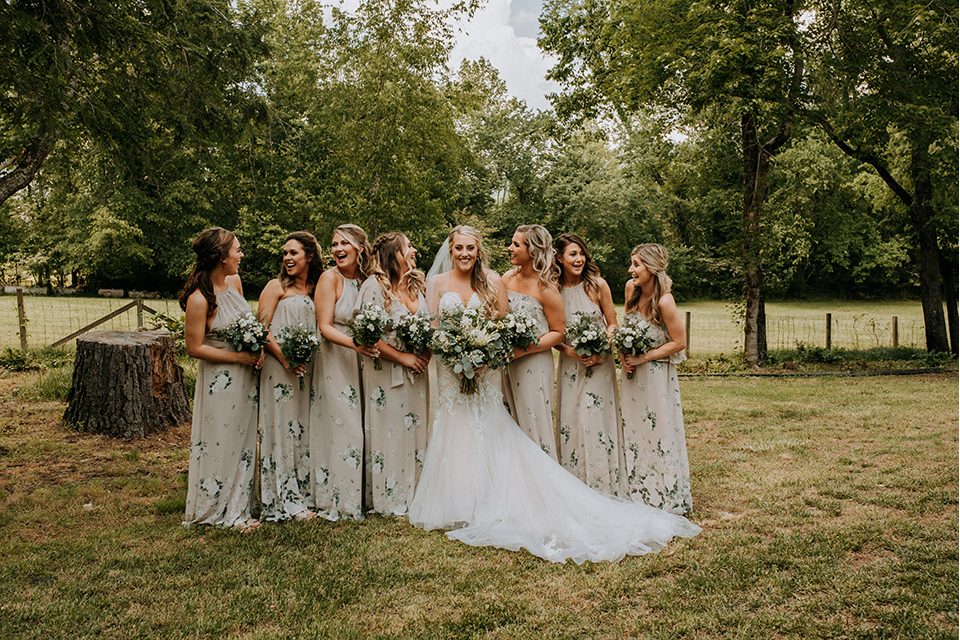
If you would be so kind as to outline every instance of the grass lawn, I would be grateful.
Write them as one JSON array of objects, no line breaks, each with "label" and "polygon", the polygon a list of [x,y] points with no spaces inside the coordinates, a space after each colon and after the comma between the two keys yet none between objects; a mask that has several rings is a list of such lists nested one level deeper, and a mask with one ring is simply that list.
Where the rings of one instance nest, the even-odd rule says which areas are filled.
[{"label": "grass lawn", "polygon": [[591,638],[957,638],[958,628],[958,381],[956,373],[910,377],[763,379],[682,379],[695,509],[690,518],[705,530],[695,539],[675,541],[657,555],[628,558],[616,564],[553,565],[526,554],[469,547],[390,519],[372,517],[363,522],[266,524],[252,534],[180,525],[184,505],[189,425],[137,442],[63,431],[61,402],[26,402],[15,391],[34,382],[37,372],[0,376],[0,638]]}]

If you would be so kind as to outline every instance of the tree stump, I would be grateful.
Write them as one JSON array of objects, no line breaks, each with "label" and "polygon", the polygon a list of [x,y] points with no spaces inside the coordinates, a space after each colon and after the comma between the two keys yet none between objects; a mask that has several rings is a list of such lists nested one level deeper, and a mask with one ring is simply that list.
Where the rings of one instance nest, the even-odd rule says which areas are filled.
[{"label": "tree stump", "polygon": [[177,362],[173,336],[168,331],[108,331],[90,332],[78,338],[73,376],[64,422],[81,430],[124,438],[142,438],[153,432],[191,420],[191,414],[187,401],[182,369]]}]

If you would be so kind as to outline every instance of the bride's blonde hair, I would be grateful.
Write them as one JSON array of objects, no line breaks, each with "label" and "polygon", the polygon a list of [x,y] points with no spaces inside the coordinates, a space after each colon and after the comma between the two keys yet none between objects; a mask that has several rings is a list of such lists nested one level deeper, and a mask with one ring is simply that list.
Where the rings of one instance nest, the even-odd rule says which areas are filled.
[{"label": "bride's blonde hair", "polygon": [[478,248],[478,256],[471,274],[471,287],[477,294],[483,304],[486,313],[490,318],[499,314],[499,303],[496,288],[490,283],[490,278],[493,272],[488,266],[490,258],[483,244],[482,234],[475,228],[465,225],[459,225],[452,230],[447,239],[449,249],[452,253],[454,235],[465,235],[475,240]]}]

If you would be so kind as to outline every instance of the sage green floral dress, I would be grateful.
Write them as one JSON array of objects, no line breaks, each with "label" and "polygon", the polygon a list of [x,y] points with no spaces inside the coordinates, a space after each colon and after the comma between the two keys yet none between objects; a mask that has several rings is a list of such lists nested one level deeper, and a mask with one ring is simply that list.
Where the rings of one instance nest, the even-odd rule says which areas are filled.
[{"label": "sage green floral dress", "polygon": [[[557,431],[560,461],[563,466],[592,488],[613,495],[621,495],[620,454],[620,430],[621,424],[615,362],[611,354],[594,367],[591,377],[585,376],[586,368],[578,359],[569,357],[561,353],[558,365],[557,394]],[[561,289],[567,327],[575,322],[575,312],[591,313],[605,325],[600,307],[589,298],[582,284]]]},{"label": "sage green floral dress", "polygon": [[[522,356],[508,365],[503,380],[504,399],[513,417],[527,435],[540,446],[543,451],[557,461],[557,443],[554,428],[553,408],[555,367],[552,350]],[[535,319],[541,336],[549,332],[549,325],[542,304],[535,298],[518,292],[508,291],[510,311],[524,313]]]},{"label": "sage green floral dress", "polygon": [[[647,362],[635,368],[634,379],[627,379],[625,372],[621,376],[621,390],[624,454],[625,497],[678,514],[689,513],[692,508],[689,468],[677,370],[676,365],[687,359],[682,351],[666,359]],[[665,326],[650,323],[640,314],[631,314],[639,318],[641,323],[647,323],[660,344],[670,341]]]},{"label": "sage green floral dress", "polygon": [[[279,360],[267,354],[260,376],[260,417],[261,517],[267,520],[286,520],[305,510],[315,506],[311,493],[309,432],[313,369],[308,363],[301,390],[300,379],[283,367]],[[301,324],[317,331],[317,319],[314,301],[306,295],[295,295],[279,300],[269,328],[275,339],[283,327]]]},{"label": "sage green floral dress", "polygon": [[[365,357],[362,361],[364,390],[364,415],[366,439],[368,446],[372,504],[373,512],[388,516],[407,516],[422,466],[427,437],[428,405],[429,390],[427,372],[415,375],[402,365],[381,358],[382,370],[376,370],[371,359]],[[387,310],[382,288],[376,278],[369,278],[361,288],[357,308],[364,304],[372,303],[384,308],[394,322],[411,313],[403,303],[395,300]],[[389,331],[381,338],[391,346],[402,351],[402,346],[393,331]],[[422,293],[418,298],[417,314],[428,315],[427,306]]]},{"label": "sage green floral dress", "polygon": [[[364,445],[361,383],[359,354],[352,349],[324,340],[314,361],[313,382],[314,393],[310,420],[311,472],[312,494],[317,511],[328,520],[363,517],[363,449]],[[333,327],[350,336],[347,324],[351,321],[360,286],[359,280],[344,278],[342,293],[334,308]]]},{"label": "sage green floral dress", "polygon": [[[227,527],[243,523],[251,518],[254,499],[255,459],[257,443],[258,383],[256,370],[250,365],[216,363],[199,360],[194,400],[186,505],[184,524],[209,524]],[[236,290],[229,288],[217,294],[217,309],[204,343],[222,349],[233,349],[229,344],[216,338],[214,332],[222,329],[234,318],[251,311],[250,306]]]}]

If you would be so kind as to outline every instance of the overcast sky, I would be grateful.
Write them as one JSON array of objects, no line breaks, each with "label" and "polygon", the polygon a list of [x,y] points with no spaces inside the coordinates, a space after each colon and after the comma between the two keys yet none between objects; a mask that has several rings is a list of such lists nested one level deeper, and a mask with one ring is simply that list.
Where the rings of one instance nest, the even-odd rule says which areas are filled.
[{"label": "overcast sky", "polygon": [[538,21],[543,0],[487,0],[482,8],[469,23],[459,25],[462,32],[457,35],[457,43],[451,55],[451,68],[456,70],[463,59],[485,58],[498,69],[511,95],[524,100],[533,109],[546,109],[550,106],[544,95],[558,90],[558,85],[544,78],[552,63],[536,46],[539,29]]}]

